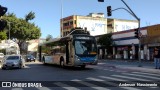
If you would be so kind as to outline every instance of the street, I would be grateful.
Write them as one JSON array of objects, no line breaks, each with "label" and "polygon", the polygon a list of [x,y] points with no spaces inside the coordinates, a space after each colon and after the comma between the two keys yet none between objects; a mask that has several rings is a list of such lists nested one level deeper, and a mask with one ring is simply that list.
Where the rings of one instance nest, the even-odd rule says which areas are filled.
[{"label": "street", "polygon": [[[126,63],[114,61],[100,61],[98,65],[94,66],[88,66],[84,69],[82,69],[78,67],[74,68],[72,67],[60,68],[59,66],[51,65],[44,65],[40,62],[27,62],[25,68],[19,69],[0,70],[0,81],[14,81],[14,82],[18,81],[22,83],[25,81],[42,83],[42,87],[39,87],[29,88],[29,90],[83,90],[133,90],[149,90],[153,89],[155,90],[159,90],[160,82],[160,74],[159,69],[154,69],[150,68],[151,70],[155,72],[146,72],[150,69],[147,68],[146,71],[142,68],[137,70],[134,66],[134,62],[127,62],[131,64],[127,64],[128,66],[131,65],[130,68],[125,67]],[[27,86],[23,88],[13,87],[11,88],[9,87],[5,88],[0,88],[0,90],[28,90]],[[148,83],[153,85],[157,84],[159,86],[148,86],[144,87],[140,86],[137,86],[137,83]],[[131,87],[124,86],[120,86],[120,84],[125,84],[123,83],[135,85],[136,86],[129,86]],[[119,66],[115,64],[119,63],[120,63]]]}]

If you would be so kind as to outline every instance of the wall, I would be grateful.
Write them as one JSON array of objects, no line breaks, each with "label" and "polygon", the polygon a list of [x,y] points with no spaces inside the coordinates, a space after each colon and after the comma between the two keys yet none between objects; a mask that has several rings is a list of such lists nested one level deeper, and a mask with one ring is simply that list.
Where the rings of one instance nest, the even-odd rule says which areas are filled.
[{"label": "wall", "polygon": [[87,29],[90,33],[90,34],[94,36],[104,34],[108,33],[107,32],[107,19],[103,18],[88,17],[81,16],[77,16],[77,27],[82,27],[83,28],[87,27]]},{"label": "wall", "polygon": [[37,38],[36,40],[32,40],[28,41],[29,45],[28,43],[28,51],[37,51],[38,47],[39,40]]},{"label": "wall", "polygon": [[114,19],[114,32],[122,31],[126,30],[135,29],[133,28],[138,28],[138,21],[128,20],[126,20]]}]

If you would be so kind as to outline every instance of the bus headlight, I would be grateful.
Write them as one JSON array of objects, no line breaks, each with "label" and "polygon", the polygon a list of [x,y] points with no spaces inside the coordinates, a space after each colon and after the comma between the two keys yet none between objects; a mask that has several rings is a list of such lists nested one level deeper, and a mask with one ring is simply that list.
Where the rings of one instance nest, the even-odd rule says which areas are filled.
[{"label": "bus headlight", "polygon": [[80,61],[80,58],[76,55],[75,54],[75,59],[79,61]]}]

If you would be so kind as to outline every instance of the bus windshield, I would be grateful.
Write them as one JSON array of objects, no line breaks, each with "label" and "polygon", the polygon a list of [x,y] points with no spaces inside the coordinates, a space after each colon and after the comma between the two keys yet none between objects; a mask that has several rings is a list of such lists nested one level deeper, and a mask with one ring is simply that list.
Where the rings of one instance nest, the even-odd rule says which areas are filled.
[{"label": "bus windshield", "polygon": [[78,55],[93,55],[97,54],[96,51],[97,51],[96,44],[93,40],[75,40],[74,44],[75,48],[75,53]]}]

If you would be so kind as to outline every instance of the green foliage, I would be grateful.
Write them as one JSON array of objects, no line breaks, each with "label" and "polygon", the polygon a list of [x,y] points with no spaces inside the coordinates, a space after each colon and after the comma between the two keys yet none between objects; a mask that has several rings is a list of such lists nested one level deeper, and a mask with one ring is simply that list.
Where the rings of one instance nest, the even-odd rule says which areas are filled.
[{"label": "green foliage", "polygon": [[7,37],[7,36],[5,31],[1,31],[0,34],[0,41],[8,38]]},{"label": "green foliage", "polygon": [[109,48],[113,43],[112,37],[112,33],[110,33],[100,36],[99,40],[98,38],[98,43],[101,45],[107,47],[105,48]]},{"label": "green foliage", "polygon": [[28,20],[31,20],[35,18],[34,12],[29,12],[31,13],[27,14],[25,19],[21,18],[17,18],[15,14],[13,13],[7,13],[7,14],[3,16],[3,19],[7,21],[8,23],[8,25],[6,26],[4,31],[6,32],[6,36],[3,32],[0,36],[0,40],[2,40],[7,39],[5,38],[9,36],[9,28],[10,30],[10,38],[13,39],[17,39],[18,43],[20,47],[21,50],[21,47],[22,43],[26,42],[28,40],[37,39],[41,36],[41,32],[39,27],[34,24],[35,23],[28,22]]},{"label": "green foliage", "polygon": [[31,12],[28,13],[25,17],[25,21],[29,22],[27,21],[32,20],[35,18],[35,13],[31,11]]},{"label": "green foliage", "polygon": [[46,40],[47,41],[51,40],[52,39],[53,39],[52,35],[47,35]]},{"label": "green foliage", "polygon": [[8,35],[9,33],[9,29],[8,31],[9,27],[9,23],[10,25],[10,37],[11,39],[15,38],[19,40],[25,40],[23,41],[34,39],[38,39],[41,35],[41,33],[40,28],[33,23],[28,22],[25,20],[21,18],[17,18],[13,13],[8,13],[4,18],[8,23],[7,28],[6,26],[6,31]]}]

